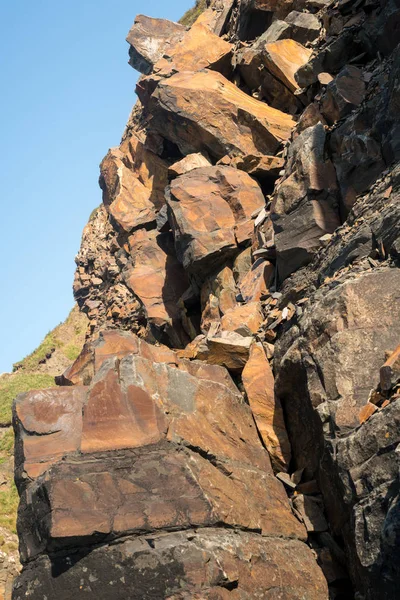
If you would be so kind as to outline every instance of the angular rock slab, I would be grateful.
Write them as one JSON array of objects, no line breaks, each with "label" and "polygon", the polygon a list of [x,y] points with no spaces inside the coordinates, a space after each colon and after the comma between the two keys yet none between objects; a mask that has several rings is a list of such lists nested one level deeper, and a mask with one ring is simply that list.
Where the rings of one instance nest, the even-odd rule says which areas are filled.
[{"label": "angular rock slab", "polygon": [[309,263],[320,245],[319,239],[326,233],[332,233],[340,224],[338,200],[338,188],[334,166],[330,160],[325,158],[325,146],[326,136],[323,124],[319,123],[304,130],[295,140],[290,147],[283,180],[276,188],[271,211],[271,217],[274,224],[278,271],[280,282],[300,267]]},{"label": "angular rock slab", "polygon": [[304,528],[291,513],[282,485],[273,475],[238,465],[231,466],[229,472],[221,470],[197,453],[167,443],[124,453],[109,453],[98,458],[91,456],[89,465],[86,458],[65,459],[36,481],[22,496],[19,514],[19,528],[28,533],[21,535],[21,551],[23,561],[32,559],[44,551],[55,552],[69,546],[72,537],[78,546],[114,539],[124,535],[220,526],[256,531],[265,536],[305,539]]},{"label": "angular rock slab", "polygon": [[199,23],[193,25],[190,29],[177,44],[169,49],[167,55],[159,60],[154,66],[154,71],[157,75],[165,77],[177,72],[186,71],[198,71],[206,68],[220,72],[226,76],[228,76],[231,70],[232,45],[211,32],[207,27]]},{"label": "angular rock slab", "polygon": [[186,30],[182,25],[163,19],[159,19],[148,17],[144,15],[138,15],[126,39],[130,46],[129,54],[130,56],[129,64],[135,69],[144,74],[150,73],[154,65],[162,56],[166,52],[168,48],[182,38]]},{"label": "angular rock slab", "polygon": [[152,94],[147,108],[152,117],[151,126],[162,135],[177,144],[183,154],[206,151],[217,160],[228,154],[250,155],[274,154],[279,147],[289,136],[294,123],[290,116],[248,96],[220,74],[212,71],[182,72],[160,82]]},{"label": "angular rock slab", "polygon": [[183,347],[189,340],[182,327],[177,302],[189,285],[185,272],[175,256],[172,238],[170,233],[159,234],[156,230],[137,229],[129,238],[129,246],[131,258],[121,274],[127,286],[139,299],[143,305],[148,323],[148,336],[150,340],[155,339],[172,343],[176,347]]},{"label": "angular rock slab", "polygon": [[197,169],[177,178],[172,182],[167,195],[168,213],[175,240],[175,246],[178,258],[186,270],[201,280],[215,268],[238,252],[238,240],[242,241],[249,240],[253,228],[251,216],[254,211],[262,208],[265,204],[263,193],[257,183],[248,175],[231,167],[215,167]]},{"label": "angular rock slab", "polygon": [[25,591],[29,586],[31,600],[43,600],[44,595],[50,600],[70,600],[71,595],[99,600],[150,600],[154,599],[177,600],[222,600],[232,597],[242,600],[253,599],[255,587],[264,598],[280,596],[286,600],[327,600],[328,592],[326,582],[310,551],[303,543],[293,540],[263,538],[255,534],[210,528],[202,531],[181,532],[139,537],[129,537],[117,544],[95,548],[89,553],[84,550],[76,554],[52,559],[44,556],[26,566],[14,587],[13,600],[26,600]]},{"label": "angular rock slab", "polygon": [[274,396],[274,380],[273,373],[261,343],[254,343],[250,350],[250,355],[242,374],[242,378],[249,404],[254,416],[257,428],[264,443],[277,470],[287,470],[291,456],[291,448],[286,429],[283,411],[279,399]]}]

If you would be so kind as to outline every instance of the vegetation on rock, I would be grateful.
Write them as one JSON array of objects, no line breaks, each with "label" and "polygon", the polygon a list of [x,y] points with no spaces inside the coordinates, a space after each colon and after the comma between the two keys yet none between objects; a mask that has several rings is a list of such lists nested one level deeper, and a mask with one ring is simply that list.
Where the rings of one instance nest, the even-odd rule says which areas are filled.
[{"label": "vegetation on rock", "polygon": [[196,0],[195,6],[190,9],[183,15],[179,21],[182,25],[190,27],[207,7],[206,0]]}]

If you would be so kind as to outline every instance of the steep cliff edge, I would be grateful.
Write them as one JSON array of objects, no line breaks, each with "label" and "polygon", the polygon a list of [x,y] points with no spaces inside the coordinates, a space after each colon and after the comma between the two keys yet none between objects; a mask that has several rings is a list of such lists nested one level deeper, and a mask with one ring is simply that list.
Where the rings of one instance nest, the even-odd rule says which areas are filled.
[{"label": "steep cliff edge", "polygon": [[400,584],[399,448],[400,348],[399,268],[400,94],[399,5],[393,0],[304,0],[211,0],[193,10],[199,14],[192,27],[139,15],[128,35],[130,64],[142,74],[137,85],[138,98],[119,147],[110,149],[102,162],[100,178],[103,200],[84,230],[74,284],[75,299],[89,319],[89,334],[79,358],[57,381],[57,388],[21,394],[14,403],[13,420],[16,437],[15,476],[21,498],[18,519],[22,572],[14,584],[13,600],[66,600],[72,597],[100,599],[220,599],[395,600]]}]

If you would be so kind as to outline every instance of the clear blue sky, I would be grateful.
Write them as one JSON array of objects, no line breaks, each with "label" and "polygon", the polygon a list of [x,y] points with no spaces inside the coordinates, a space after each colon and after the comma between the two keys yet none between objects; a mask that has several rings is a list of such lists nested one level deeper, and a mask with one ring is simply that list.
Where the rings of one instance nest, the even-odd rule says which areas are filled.
[{"label": "clear blue sky", "polygon": [[137,74],[127,63],[128,46],[124,39],[137,13],[176,20],[194,4],[194,0],[73,0],[62,2],[51,0],[2,0],[0,10],[0,47],[1,79],[0,108],[1,145],[0,150],[1,190],[0,252],[1,268],[0,319],[0,373],[5,372],[37,346],[48,331],[65,319],[73,305],[72,288],[75,255],[79,247],[82,230],[91,212],[101,201],[101,194],[97,184],[99,163],[110,147],[118,144],[131,108],[135,100],[134,90]]}]

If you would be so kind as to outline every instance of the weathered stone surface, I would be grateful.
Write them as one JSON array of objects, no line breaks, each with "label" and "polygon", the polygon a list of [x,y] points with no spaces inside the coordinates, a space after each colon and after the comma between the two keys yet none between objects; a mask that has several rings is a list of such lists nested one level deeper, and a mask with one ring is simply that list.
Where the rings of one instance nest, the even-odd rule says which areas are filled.
[{"label": "weathered stone surface", "polygon": [[[319,35],[321,26],[317,17],[313,14],[306,12],[299,12],[295,10],[286,15],[285,21],[290,27],[290,38],[304,45],[309,41],[315,40]],[[281,37],[276,39],[282,39]]]},{"label": "weathered stone surface", "polygon": [[271,283],[275,270],[274,266],[269,262],[263,259],[259,259],[253,264],[251,269],[241,281],[239,285],[242,298],[246,303],[260,300],[262,296],[268,293],[270,283]]},{"label": "weathered stone surface", "polygon": [[173,245],[170,233],[160,234],[155,230],[149,231],[140,228],[129,237],[129,246],[131,259],[124,269],[123,276],[127,286],[139,299],[145,310],[149,332],[149,339],[153,335],[161,341],[170,339],[177,348],[187,341],[187,337],[183,331],[180,322],[177,302],[187,288],[189,284],[184,271],[174,255]]},{"label": "weathered stone surface", "polygon": [[335,170],[330,160],[325,159],[325,145],[326,135],[322,123],[318,124],[302,132],[291,145],[282,183],[276,189],[271,216],[274,225],[279,277],[281,281],[298,268],[308,263],[320,245],[319,239],[326,233],[332,233],[340,224]]},{"label": "weathered stone surface", "polygon": [[150,73],[154,65],[171,46],[185,34],[185,29],[182,25],[167,20],[151,18],[143,15],[138,15],[127,37],[127,41],[130,45],[129,53],[131,66],[142,73],[146,74]]},{"label": "weathered stone surface", "polygon": [[323,505],[320,499],[310,496],[305,496],[301,494],[297,494],[293,500],[293,504],[295,508],[301,515],[308,532],[322,532],[327,531],[328,525],[323,513]]},{"label": "weathered stone surface", "polygon": [[294,75],[299,68],[308,61],[312,51],[307,49],[297,42],[291,39],[284,39],[269,43],[264,46],[263,53],[263,58],[265,61],[266,68],[293,93],[298,87]]},{"label": "weathered stone surface", "polygon": [[240,373],[248,361],[250,348],[253,341],[252,337],[244,337],[238,333],[230,331],[221,331],[216,335],[208,337],[201,335],[191,342],[181,353],[184,358],[200,360],[207,362],[207,364],[224,366],[230,371],[234,373]]},{"label": "weathered stone surface", "polygon": [[177,178],[172,181],[167,198],[170,221],[174,235],[177,256],[186,270],[200,279],[228,258],[238,253],[238,240],[243,241],[250,239],[250,234],[246,234],[249,224],[252,228],[251,213],[265,204],[264,197],[257,183],[248,175],[231,167],[216,167],[197,169]]},{"label": "weathered stone surface", "polygon": [[201,24],[209,29],[218,36],[221,36],[225,31],[228,20],[234,4],[234,0],[212,0],[211,5],[203,11],[196,21],[196,24]]},{"label": "weathered stone surface", "polygon": [[125,165],[123,161],[124,155],[119,148],[113,148],[106,156],[101,165],[101,181],[104,191],[103,200],[105,205],[115,221],[125,232],[129,232],[141,226],[154,223],[156,216],[155,207],[151,200],[151,192],[142,184],[134,171]]},{"label": "weathered stone surface", "polygon": [[185,174],[195,169],[205,167],[210,167],[211,165],[210,161],[201,153],[193,153],[195,154],[190,154],[179,161],[170,166],[168,170],[168,173],[171,178],[180,176]]},{"label": "weathered stone surface", "polygon": [[15,460],[16,464],[16,478],[22,478],[24,472],[26,477],[33,479],[48,469],[51,464],[59,460],[68,453],[73,453],[79,449],[82,432],[82,408],[86,400],[86,389],[80,385],[72,388],[63,388],[27,392],[17,397],[14,407],[14,422],[19,432],[16,438]]},{"label": "weathered stone surface", "polygon": [[[296,327],[292,327],[276,346],[274,359],[279,367],[276,383],[276,392],[283,405],[296,468],[305,467],[308,476],[317,475],[324,498],[330,525],[334,533],[343,537],[349,558],[350,573],[358,588],[365,591],[368,598],[391,598],[385,590],[391,589],[399,576],[398,568],[387,558],[396,546],[398,537],[387,538],[386,527],[397,527],[391,519],[396,510],[398,468],[396,459],[391,453],[397,445],[397,402],[377,412],[359,427],[359,413],[379,381],[379,371],[387,349],[395,346],[400,336],[398,306],[395,297],[399,282],[398,268],[366,273],[329,290],[322,288],[318,291]],[[374,540],[373,544],[366,544],[365,539]],[[384,576],[384,580],[377,584],[378,578]]]},{"label": "weathered stone surface", "polygon": [[230,75],[231,67],[232,45],[211,32],[210,29],[200,23],[195,23],[176,45],[170,46],[165,57],[160,59],[154,66],[154,72],[160,76],[167,76],[177,72],[186,71],[196,71],[207,68],[221,73],[226,76]]},{"label": "weathered stone surface", "polygon": [[243,305],[239,305],[227,311],[221,319],[221,329],[224,331],[233,331],[246,337],[257,332],[263,321],[263,316],[260,302],[252,302]]},{"label": "weathered stone surface", "polygon": [[152,116],[152,125],[159,133],[178,145],[183,154],[202,151],[206,151],[212,156],[218,159],[228,154],[252,155],[273,154],[282,142],[287,139],[294,123],[291,117],[258,101],[242,92],[220,74],[212,71],[203,71],[198,73],[188,72],[179,73],[159,83],[150,100],[148,109]]},{"label": "weathered stone surface", "polygon": [[221,317],[227,312],[231,310],[237,306],[236,296],[237,292],[236,286],[232,270],[228,267],[224,267],[217,272],[209,276],[202,285],[200,298],[201,304],[201,331],[204,333],[208,332],[213,322],[219,322]]},{"label": "weathered stone surface", "polygon": [[254,416],[258,430],[265,446],[269,453],[276,471],[288,468],[291,456],[290,442],[287,435],[281,403],[274,393],[274,377],[261,343],[254,343],[251,347],[248,361],[242,373],[242,378],[249,404]]},{"label": "weathered stone surface", "polygon": [[79,596],[84,589],[85,595],[102,600],[122,600],[128,597],[134,600],[149,600],[153,598],[164,598],[170,600],[222,600],[233,595],[240,600],[248,600],[253,595],[255,581],[260,594],[272,598],[277,592],[277,576],[279,580],[279,594],[284,598],[295,600],[325,600],[328,596],[326,583],[310,551],[300,541],[265,538],[255,534],[210,528],[198,531],[183,532],[146,536],[139,538],[132,537],[111,546],[100,546],[89,553],[82,551],[72,557],[66,556],[51,560],[44,556],[27,566],[14,591],[13,600],[22,600],[29,582],[36,582],[31,593],[32,600],[41,600],[45,594],[50,599],[69,600],[72,593]]},{"label": "weathered stone surface", "polygon": [[364,98],[366,87],[363,78],[362,71],[356,67],[348,64],[335,78],[332,82],[329,83],[321,102],[321,112],[329,124],[331,124],[345,116],[360,105]]}]

